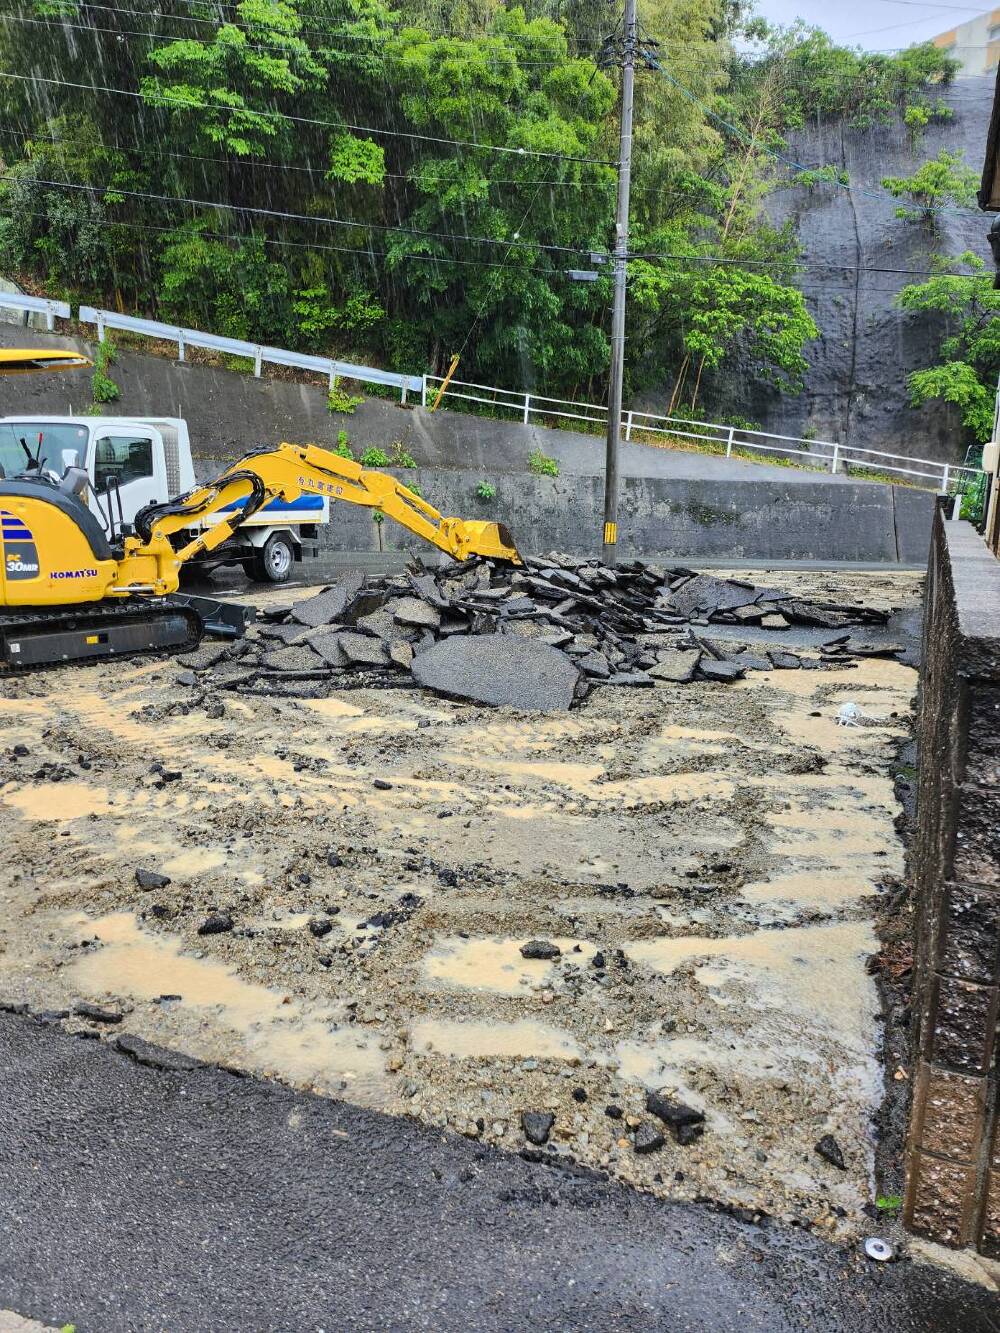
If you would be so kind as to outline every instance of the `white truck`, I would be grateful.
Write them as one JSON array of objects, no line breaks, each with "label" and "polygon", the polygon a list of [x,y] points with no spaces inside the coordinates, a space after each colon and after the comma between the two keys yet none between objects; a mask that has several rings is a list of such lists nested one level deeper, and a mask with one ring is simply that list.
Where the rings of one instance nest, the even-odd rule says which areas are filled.
[{"label": "white truck", "polygon": [[[196,486],[187,422],[182,419],[161,417],[63,416],[36,415],[0,417],[0,475],[9,476],[21,471],[29,459],[39,455],[42,465],[60,474],[68,464],[85,467],[92,484],[86,502],[107,530],[133,523],[136,513],[147,504],[172,499]],[[318,495],[304,495],[292,504],[274,501],[244,523],[237,534],[212,554],[210,567],[239,563],[251,579],[279,584],[287,581],[297,560],[316,555],[320,527],[329,523],[329,499]],[[209,524],[222,521],[223,513],[205,520]]]}]

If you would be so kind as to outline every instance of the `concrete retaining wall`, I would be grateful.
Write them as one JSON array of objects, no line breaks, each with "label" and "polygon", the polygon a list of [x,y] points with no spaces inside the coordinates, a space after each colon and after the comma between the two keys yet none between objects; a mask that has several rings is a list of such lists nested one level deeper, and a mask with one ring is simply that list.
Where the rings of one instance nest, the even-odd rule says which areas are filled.
[{"label": "concrete retaining wall", "polygon": [[[832,487],[816,482],[783,487],[771,482],[735,482],[724,490],[711,480],[628,478],[623,482],[619,544],[623,559],[632,556],[721,559],[808,560],[921,563],[926,560],[933,497],[914,493],[911,502],[899,507],[895,488],[861,483]],[[558,550],[573,554],[593,553],[599,547],[603,525],[603,478],[594,476],[543,477],[495,475],[496,498],[484,503],[476,497],[481,472],[419,469],[394,472],[405,485],[417,484],[421,493],[444,514],[505,522],[527,554]],[[322,532],[322,547],[335,551],[427,550],[424,541],[392,522],[374,523],[368,511],[349,505],[334,506],[333,522]],[[221,472],[224,462],[198,461],[200,480]]]},{"label": "concrete retaining wall", "polygon": [[917,1056],[907,1160],[906,1224],[915,1231],[950,1246],[973,1246],[1000,1258],[1000,1139],[997,1109],[997,1019],[1000,996],[1000,564],[968,523],[944,523],[937,517],[930,564],[919,731],[920,767],[918,833],[913,855],[916,920],[914,1013]]},{"label": "concrete retaining wall", "polygon": [[[181,415],[189,421],[199,476],[211,475],[253,446],[283,440],[335,444],[339,430],[347,430],[355,450],[401,443],[422,465],[417,472],[400,472],[402,480],[414,482],[443,513],[503,520],[528,551],[561,550],[580,554],[598,550],[603,526],[603,442],[602,438],[449,412],[435,413],[367,399],[349,416],[330,414],[324,387],[265,378],[123,350],[112,372],[123,392],[111,413]],[[634,444],[622,447],[621,553],[691,559],[814,560],[923,563],[927,553],[933,504],[931,494],[810,472]],[[0,414],[83,412],[90,397],[89,375],[52,375],[0,381]],[[332,549],[362,551],[420,545],[393,524],[373,525],[369,514],[343,506],[324,538]],[[528,455],[537,448],[559,461],[558,478],[538,477],[527,471]],[[32,334],[33,342],[93,351],[92,346],[72,339]],[[24,342],[24,331],[0,325],[0,346]],[[497,488],[495,500],[485,504],[475,497],[476,486],[485,479]]]}]

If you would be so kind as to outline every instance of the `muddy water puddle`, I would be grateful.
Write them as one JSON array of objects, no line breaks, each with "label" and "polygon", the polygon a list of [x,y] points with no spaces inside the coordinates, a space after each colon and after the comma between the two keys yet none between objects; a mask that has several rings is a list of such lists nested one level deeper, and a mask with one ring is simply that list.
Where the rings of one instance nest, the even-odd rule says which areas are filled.
[{"label": "muddy water puddle", "polygon": [[579,1043],[567,1032],[540,1021],[524,1020],[510,1023],[442,1020],[425,1020],[414,1025],[411,1030],[411,1043],[417,1054],[438,1054],[450,1059],[471,1059],[522,1058],[579,1060],[582,1053]]},{"label": "muddy water puddle", "polygon": [[[422,975],[430,982],[445,986],[454,986],[506,995],[521,995],[548,981],[554,970],[554,961],[524,958],[519,949],[529,941],[522,939],[452,937],[441,940],[423,960]],[[563,937],[547,937],[546,941],[560,949],[565,960],[583,966],[593,957],[596,948],[591,944]]]},{"label": "muddy water puddle", "polygon": [[736,986],[742,989],[744,1004],[783,1012],[794,1029],[808,1028],[833,1039],[845,1050],[862,1053],[870,1048],[872,1020],[879,1008],[874,983],[866,976],[865,963],[878,947],[871,925],[866,921],[760,931],[726,938],[686,937],[641,941],[628,946],[626,952],[636,962],[668,976],[694,962],[694,979],[710,994]]},{"label": "muddy water puddle", "polygon": [[[235,970],[209,958],[197,958],[182,951],[181,940],[144,931],[133,914],[118,912],[95,920],[78,913],[66,918],[65,925],[81,939],[100,941],[78,954],[77,960],[63,971],[64,981],[92,1000],[121,999],[150,1003],[173,995],[166,1012],[167,1024],[154,1014],[142,1024],[156,1033],[162,1025],[184,1034],[189,1052],[217,1059],[220,1044],[211,1034],[216,1027],[236,1036],[249,1069],[332,1091],[349,1092],[352,1099],[371,1104],[385,1101],[383,1058],[368,1037],[344,1027],[344,1015],[333,1009],[305,1008],[285,995],[241,978]],[[204,1019],[210,1016],[211,1028],[206,1032]]]}]

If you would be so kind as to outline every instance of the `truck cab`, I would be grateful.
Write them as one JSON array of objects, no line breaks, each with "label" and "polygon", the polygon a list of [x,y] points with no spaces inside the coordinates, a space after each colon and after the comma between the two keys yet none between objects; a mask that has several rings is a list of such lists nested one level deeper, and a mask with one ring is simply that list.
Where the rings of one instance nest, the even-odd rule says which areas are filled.
[{"label": "truck cab", "polygon": [[[91,480],[86,503],[109,534],[133,523],[136,513],[145,506],[177,498],[197,485],[187,424],[182,418],[90,417],[36,415],[0,417],[0,467],[6,477],[20,472],[37,454],[42,468],[61,474],[67,465],[83,466]],[[251,579],[275,583],[287,582],[296,561],[316,554],[320,526],[329,522],[329,499],[306,494],[292,504],[275,501],[250,518],[230,540],[216,550],[202,569],[239,563]],[[225,513],[209,516],[206,525],[223,521]],[[184,536],[196,536],[200,525],[195,525]]]}]

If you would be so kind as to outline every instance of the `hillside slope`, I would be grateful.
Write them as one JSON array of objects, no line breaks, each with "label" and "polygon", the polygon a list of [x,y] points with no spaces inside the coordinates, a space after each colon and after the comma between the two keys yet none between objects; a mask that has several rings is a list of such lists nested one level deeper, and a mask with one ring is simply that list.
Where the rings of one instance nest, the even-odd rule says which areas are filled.
[{"label": "hillside slope", "polygon": [[[747,374],[730,375],[717,389],[724,404],[717,410],[752,418],[766,430],[800,437],[807,431],[821,438],[918,456],[953,459],[963,450],[956,415],[939,403],[915,411],[907,405],[907,373],[934,363],[940,339],[939,323],[899,311],[894,302],[903,285],[920,279],[871,269],[927,270],[931,254],[957,254],[969,248],[988,260],[988,217],[970,211],[939,214],[935,232],[921,222],[900,220],[880,184],[884,176],[907,176],[943,149],[963,152],[969,165],[978,170],[982,162],[995,83],[991,77],[960,80],[942,94],[955,113],[951,121],[930,125],[916,143],[901,121],[860,130],[838,120],[815,123],[790,138],[790,154],[807,167],[834,166],[850,173],[851,190],[824,185],[783,189],[772,196],[768,210],[776,222],[794,219],[802,242],[804,270],[798,279],[822,336],[805,351],[811,364],[801,396],[779,395]],[[663,411],[660,395],[646,395],[641,406]]]}]

